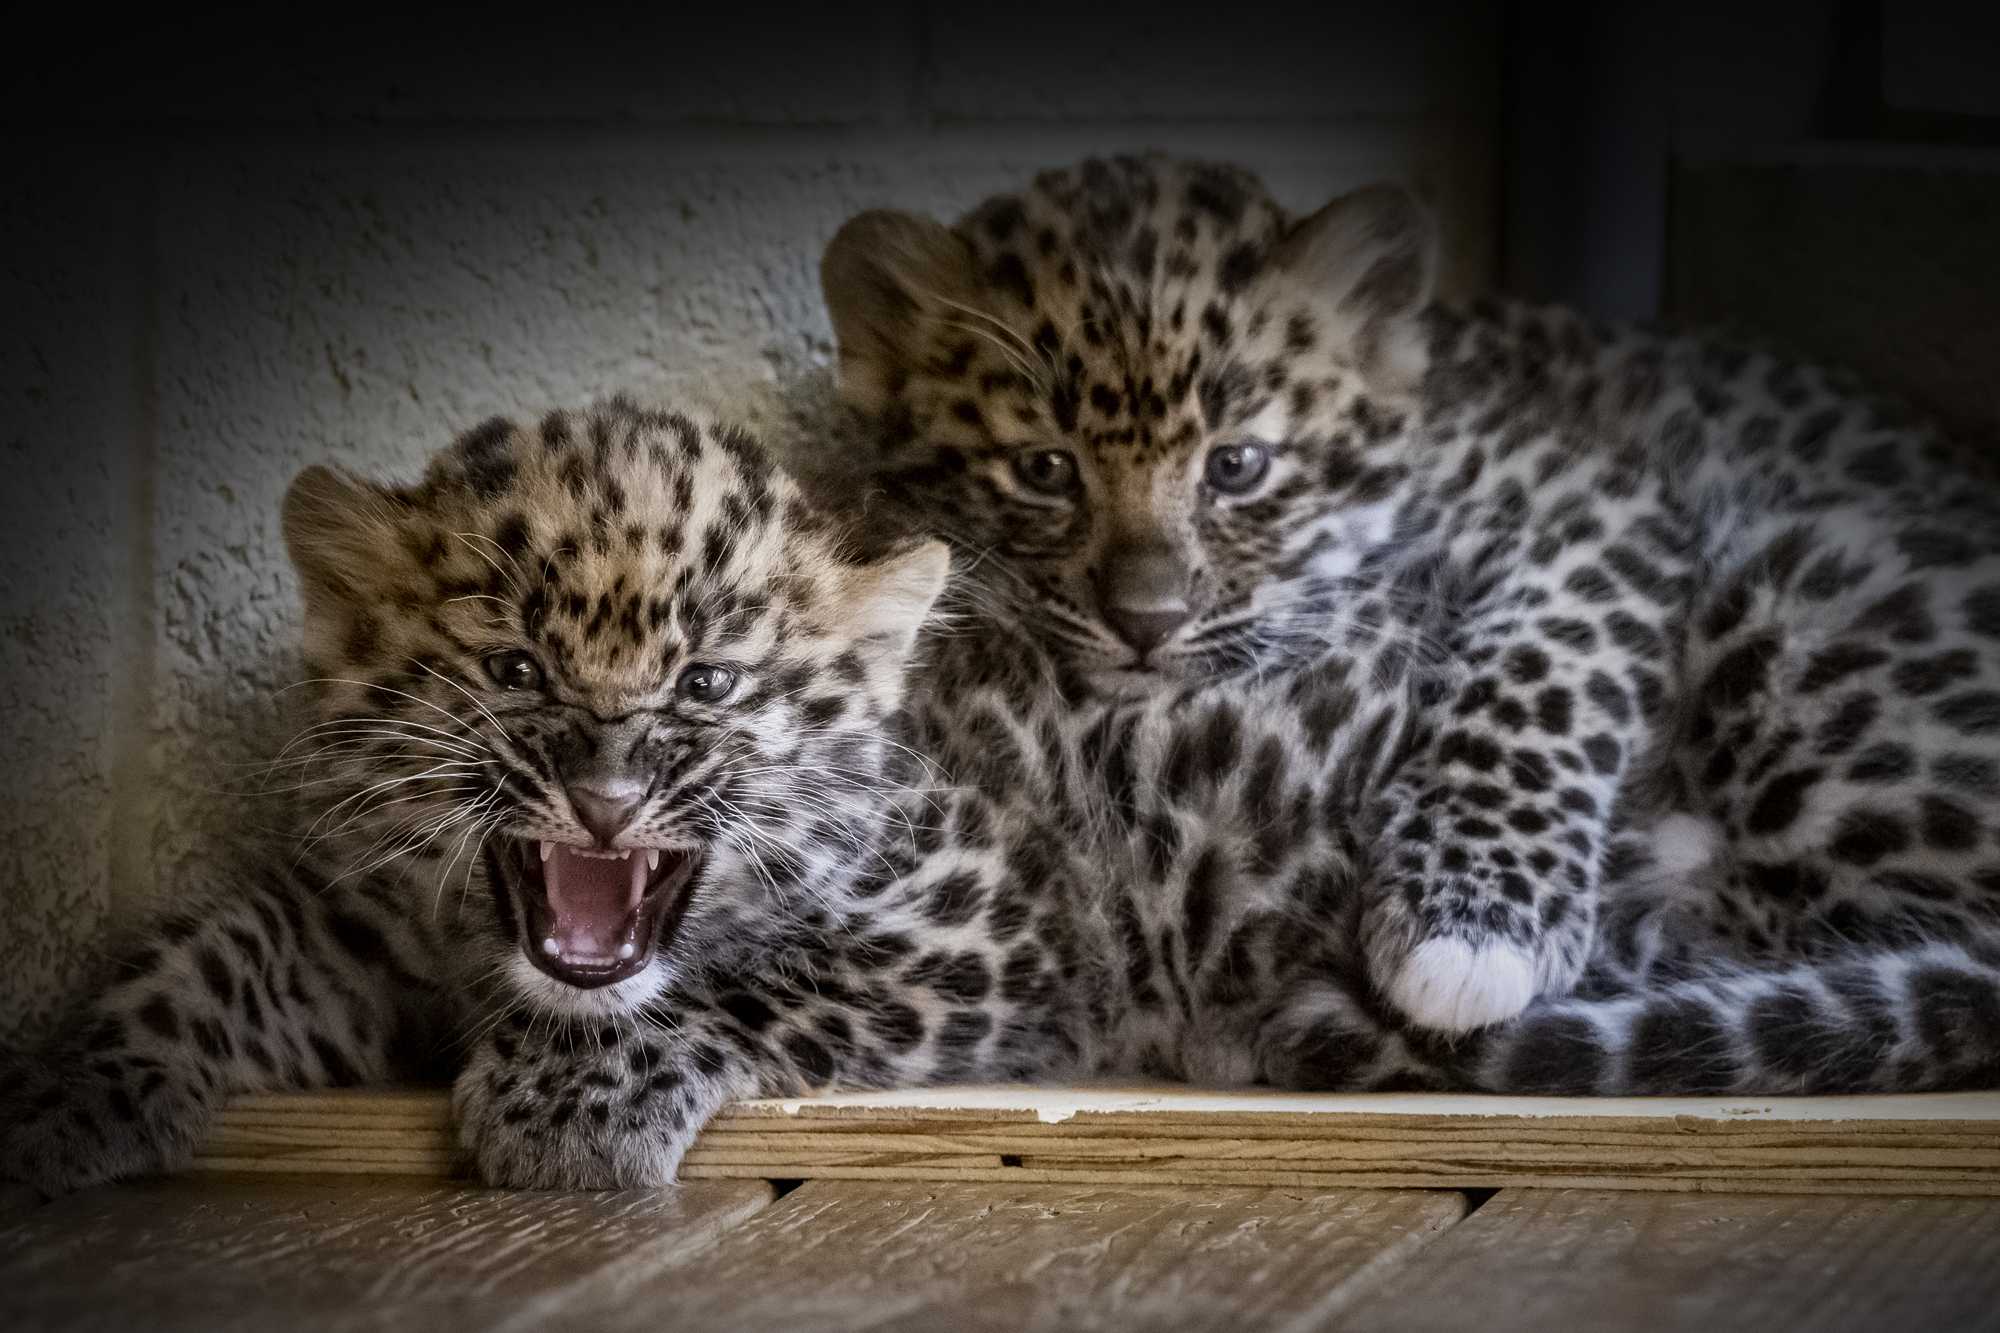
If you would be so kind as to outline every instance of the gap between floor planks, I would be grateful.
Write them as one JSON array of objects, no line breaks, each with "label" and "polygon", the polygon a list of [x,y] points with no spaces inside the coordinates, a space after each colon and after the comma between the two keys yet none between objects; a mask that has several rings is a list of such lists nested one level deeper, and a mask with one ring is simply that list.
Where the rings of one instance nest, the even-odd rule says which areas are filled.
[{"label": "gap between floor planks", "polygon": [[[2000,1195],[2000,1094],[1969,1094],[1868,1098],[1606,1100],[1214,1093],[1152,1086],[1139,1089],[968,1088],[744,1104],[723,1112],[688,1152],[684,1179],[769,1178],[1210,1186],[1490,1188],[1515,1187],[1727,1192]],[[457,1164],[442,1092],[381,1090],[263,1096],[241,1100],[224,1112],[196,1165],[209,1170],[450,1175]]]},{"label": "gap between floor planks", "polygon": [[499,1191],[416,1179],[209,1175],[97,1189],[0,1220],[0,1281],[14,1325],[39,1330],[347,1330],[422,1327],[430,1333],[469,1331],[810,1328],[836,1330],[1232,1329],[1507,1330],[1631,1327],[1704,1333],[1982,1327],[2000,1301],[2000,1203],[1979,1200],[1726,1198],[1575,1191],[1499,1191],[1470,1214],[1465,1194],[1261,1189],[810,1182],[778,1199],[766,1182],[698,1182],[674,1191],[577,1194]]},{"label": "gap between floor planks", "polygon": [[433,1333],[459,1329],[779,1328],[1256,1328],[1316,1325],[1360,1299],[1467,1212],[1463,1194],[1224,1189],[1193,1194],[1164,1187],[1060,1188],[809,1183],[774,1202],[768,1183],[705,1182],[674,1191],[574,1194],[497,1191],[418,1180],[263,1176],[193,1176],[101,1189],[57,1201],[0,1227],[0,1279],[11,1320],[42,1331],[139,1327],[162,1330],[425,1328]]}]

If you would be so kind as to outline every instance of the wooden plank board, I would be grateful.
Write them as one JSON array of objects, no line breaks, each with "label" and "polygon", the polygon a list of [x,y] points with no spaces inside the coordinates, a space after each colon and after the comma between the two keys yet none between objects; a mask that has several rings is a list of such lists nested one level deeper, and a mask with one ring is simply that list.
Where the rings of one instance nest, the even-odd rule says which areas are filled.
[{"label": "wooden plank board", "polygon": [[[1083,1089],[967,1088],[744,1103],[716,1117],[683,1164],[686,1179],[771,1178],[1324,1187],[1525,1187],[1797,1193],[2000,1195],[2000,1094],[1780,1099],[1586,1099],[1213,1093],[1165,1086]],[[455,1162],[443,1094],[401,1091],[267,1096],[242,1100],[226,1111],[196,1165],[210,1169],[444,1174]]]},{"label": "wooden plank board", "polygon": [[266,1176],[210,1176],[92,1189],[0,1222],[0,1283],[8,1327],[40,1330],[425,1328],[429,1333],[486,1328],[527,1301],[634,1267],[648,1272],[689,1256],[769,1203],[774,1191],[764,1182],[709,1182],[674,1191],[572,1194],[499,1191],[420,1180]]},{"label": "wooden plank board", "polygon": [[693,1258],[624,1289],[582,1291],[523,1313],[513,1328],[555,1324],[600,1333],[657,1329],[670,1310],[672,1326],[708,1330],[799,1328],[830,1330],[1232,1329],[1318,1326],[1355,1301],[1462,1217],[1467,1204],[1457,1193],[1326,1193],[1228,1188],[1198,1193],[1155,1187],[1062,1188],[902,1183],[877,1185],[808,1183]]},{"label": "wooden plank board", "polygon": [[1503,1191],[1376,1288],[1337,1327],[1439,1333],[1491,1333],[1497,1329],[1621,1329],[1827,1333],[1995,1328],[2000,1325],[2000,1203],[1984,1200],[1883,1198],[1805,1199],[1744,1196],[1726,1198],[1575,1191]]}]

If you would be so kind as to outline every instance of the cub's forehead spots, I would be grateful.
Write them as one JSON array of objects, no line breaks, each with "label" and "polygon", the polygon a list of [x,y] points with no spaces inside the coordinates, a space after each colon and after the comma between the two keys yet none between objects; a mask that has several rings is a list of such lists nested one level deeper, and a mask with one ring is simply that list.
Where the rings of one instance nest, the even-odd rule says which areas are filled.
[{"label": "cub's forehead spots", "polygon": [[514,628],[538,639],[562,668],[637,688],[690,648],[739,642],[754,631],[785,562],[784,517],[805,514],[788,482],[748,438],[729,428],[616,403],[585,413],[553,413],[532,429],[490,422],[463,436],[408,497],[416,514],[412,540],[439,566],[439,591],[457,594],[491,624],[496,607],[513,607]]},{"label": "cub's forehead spots", "polygon": [[964,217],[955,229],[971,250],[978,301],[1018,335],[1008,350],[949,325],[940,329],[940,349],[927,366],[955,420],[997,439],[1020,430],[1061,435],[1067,444],[1107,460],[1174,460],[1197,451],[1208,436],[1233,430],[1263,402],[1293,388],[1291,375],[1246,355],[1252,340],[1278,342],[1293,361],[1311,351],[1314,330],[1260,308],[1253,287],[1288,224],[1287,216],[1251,174],[1229,166],[1140,157],[1095,161],[1041,175],[1026,191],[989,200]]}]

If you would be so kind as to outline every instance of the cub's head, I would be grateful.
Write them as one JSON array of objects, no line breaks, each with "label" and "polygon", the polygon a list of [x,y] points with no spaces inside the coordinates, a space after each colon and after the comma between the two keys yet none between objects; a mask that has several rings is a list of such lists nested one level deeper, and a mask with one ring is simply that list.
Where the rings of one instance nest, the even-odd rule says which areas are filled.
[{"label": "cub's head", "polygon": [[1099,162],[1042,175],[1024,192],[990,200],[951,228],[907,213],[869,212],[847,222],[826,251],[821,276],[838,339],[842,395],[871,422],[877,479],[934,530],[982,558],[972,566],[1018,604],[1062,658],[1102,688],[1120,692],[1252,666],[1317,649],[1343,584],[1390,535],[1408,469],[1403,446],[1426,356],[1421,314],[1433,288],[1434,240],[1424,213],[1400,188],[1374,187],[1341,197],[1305,219],[1289,218],[1245,171],[1152,157]]},{"label": "cub's head", "polygon": [[905,658],[946,573],[946,550],[936,542],[861,564],[748,439],[730,429],[616,402],[584,413],[555,412],[530,429],[496,419],[458,440],[411,486],[382,486],[315,466],[296,479],[285,502],[284,529],[305,599],[305,652],[323,721],[309,735],[332,796],[315,829],[356,874],[371,867],[393,871],[449,929],[466,933],[471,957],[535,1000],[578,1012],[613,1010],[647,1001],[704,946],[756,914],[802,910],[825,894],[888,784],[884,719],[900,706]]}]

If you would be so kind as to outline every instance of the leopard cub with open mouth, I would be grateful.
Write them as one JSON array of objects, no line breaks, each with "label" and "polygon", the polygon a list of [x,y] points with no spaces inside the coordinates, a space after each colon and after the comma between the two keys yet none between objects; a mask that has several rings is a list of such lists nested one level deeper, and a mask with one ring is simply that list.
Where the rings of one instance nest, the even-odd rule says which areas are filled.
[{"label": "leopard cub with open mouth", "polygon": [[[0,1174],[55,1192],[175,1164],[190,1155],[219,1103],[234,1092],[382,1082],[429,1072],[479,1036],[488,1056],[529,1034],[573,1048],[612,1028],[632,1028],[700,963],[726,973],[761,919],[790,923],[839,898],[882,822],[906,757],[886,739],[885,721],[900,705],[905,659],[946,573],[943,548],[920,545],[865,564],[848,553],[836,525],[804,507],[755,446],[733,430],[617,400],[586,412],[554,412],[532,428],[493,420],[441,452],[414,486],[380,485],[315,466],[296,479],[284,504],[284,530],[304,595],[307,674],[317,716],[276,770],[303,790],[301,856],[242,868],[201,901],[179,904],[132,949],[51,1050],[6,1092]],[[671,1174],[671,1161],[615,1162],[601,1151],[520,1144],[511,1157],[479,1163],[493,1179],[585,1185]],[[620,1103],[622,1128],[684,1116],[662,1083]],[[578,1106],[555,1091],[538,1126],[511,1131],[520,1140]],[[583,1117],[610,1121],[601,1099]]]}]

